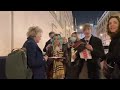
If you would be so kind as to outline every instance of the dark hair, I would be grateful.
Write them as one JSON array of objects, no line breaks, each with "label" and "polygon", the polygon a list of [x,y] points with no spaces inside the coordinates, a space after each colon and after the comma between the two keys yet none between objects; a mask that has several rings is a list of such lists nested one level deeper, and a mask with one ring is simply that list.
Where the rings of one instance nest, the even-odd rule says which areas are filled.
[{"label": "dark hair", "polygon": [[77,36],[77,32],[73,32],[72,34],[76,34]]},{"label": "dark hair", "polygon": [[55,34],[55,32],[50,32],[49,35],[50,37],[51,34]]},{"label": "dark hair", "polygon": [[[120,33],[120,20],[119,16],[111,16],[108,20],[107,27],[107,31],[108,35],[112,38],[117,34]],[[118,30],[117,29],[116,33],[112,33],[109,28],[109,22],[112,18],[116,18],[117,19],[119,23]]]}]

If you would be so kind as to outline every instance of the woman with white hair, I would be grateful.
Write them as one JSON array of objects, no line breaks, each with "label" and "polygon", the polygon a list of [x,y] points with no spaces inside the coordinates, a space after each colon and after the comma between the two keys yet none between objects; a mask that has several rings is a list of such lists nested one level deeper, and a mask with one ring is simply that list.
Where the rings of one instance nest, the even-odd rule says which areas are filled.
[{"label": "woman with white hair", "polygon": [[23,47],[26,48],[27,52],[27,63],[30,68],[31,69],[33,74],[32,79],[46,79],[46,72],[45,67],[46,63],[45,65],[45,60],[47,60],[47,57],[44,58],[41,50],[37,44],[41,39],[42,34],[42,30],[37,26],[32,26],[34,27],[30,27],[27,33],[27,40],[24,44]]}]

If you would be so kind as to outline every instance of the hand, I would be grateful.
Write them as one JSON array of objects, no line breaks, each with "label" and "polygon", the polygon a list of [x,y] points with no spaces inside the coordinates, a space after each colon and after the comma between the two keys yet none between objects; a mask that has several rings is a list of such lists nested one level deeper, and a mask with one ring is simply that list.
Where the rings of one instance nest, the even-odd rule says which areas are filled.
[{"label": "hand", "polygon": [[89,44],[88,44],[85,46],[88,50],[93,51],[93,47]]},{"label": "hand", "polygon": [[105,60],[103,64],[103,69],[108,69],[107,62]]},{"label": "hand", "polygon": [[76,58],[76,54],[73,54],[72,57],[74,61]]},{"label": "hand", "polygon": [[107,62],[106,61],[102,61],[100,64],[102,70],[106,69],[107,70],[108,69],[107,64]]},{"label": "hand", "polygon": [[48,60],[48,56],[46,54],[44,57],[45,62],[46,61]]},{"label": "hand", "polygon": [[105,61],[104,61],[100,62],[101,71],[102,70],[104,69],[104,65]]}]

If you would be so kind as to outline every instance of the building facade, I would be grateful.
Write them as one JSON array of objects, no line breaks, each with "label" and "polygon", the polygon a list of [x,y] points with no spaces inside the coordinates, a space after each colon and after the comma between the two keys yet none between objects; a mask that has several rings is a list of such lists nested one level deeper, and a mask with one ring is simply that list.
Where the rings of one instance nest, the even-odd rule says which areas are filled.
[{"label": "building facade", "polygon": [[44,46],[46,41],[49,39],[49,32],[53,31],[59,34],[61,34],[62,37],[64,37],[68,38],[74,30],[73,18],[72,11],[0,11],[0,32],[1,30],[0,37],[0,47],[1,45],[0,52],[0,56],[6,56],[12,49],[17,48],[21,48],[27,37],[26,38],[26,34],[27,32],[29,27],[34,26],[39,26],[43,31],[42,38],[39,44],[38,44],[41,49],[43,49]]},{"label": "building facade", "polygon": [[120,16],[120,11],[105,11],[101,17],[97,22],[96,32],[97,36],[101,39],[104,46],[108,46],[109,45],[111,40],[110,39],[110,38],[107,33],[107,24],[109,17],[113,15],[117,15]]}]

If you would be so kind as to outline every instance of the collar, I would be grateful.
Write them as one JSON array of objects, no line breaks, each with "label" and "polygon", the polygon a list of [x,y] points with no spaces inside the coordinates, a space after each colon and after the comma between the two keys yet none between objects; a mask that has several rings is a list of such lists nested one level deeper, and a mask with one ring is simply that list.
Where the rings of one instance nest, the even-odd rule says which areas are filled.
[{"label": "collar", "polygon": [[86,40],[90,41],[90,40],[92,36],[92,35],[88,38],[85,37],[84,40]]}]

